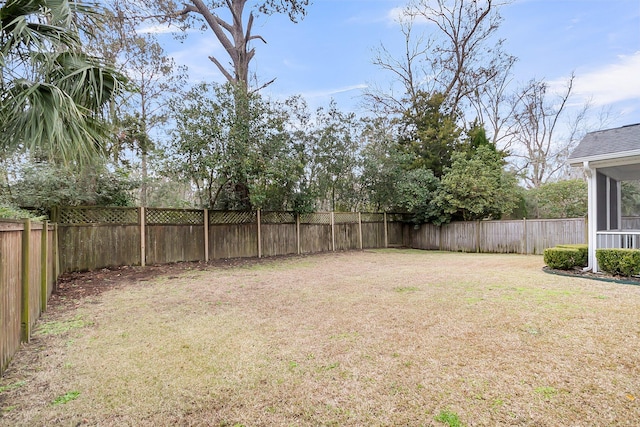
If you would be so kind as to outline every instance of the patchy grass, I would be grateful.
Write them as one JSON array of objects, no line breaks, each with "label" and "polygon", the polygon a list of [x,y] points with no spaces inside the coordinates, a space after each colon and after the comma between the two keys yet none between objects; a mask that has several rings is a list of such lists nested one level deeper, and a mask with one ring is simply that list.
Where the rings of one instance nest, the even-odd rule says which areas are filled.
[{"label": "patchy grass", "polygon": [[0,386],[0,393],[14,389],[20,387],[24,386],[27,383],[24,381],[19,381],[17,382],[12,384],[8,384],[3,386]]},{"label": "patchy grass", "polygon": [[640,417],[640,325],[636,319],[640,308],[640,288],[545,274],[541,270],[543,257],[392,250],[355,252],[270,260],[254,265],[174,273],[117,287],[66,306],[54,306],[41,318],[35,338],[18,353],[0,383],[0,426],[63,425],[162,425],[252,426],[259,425],[468,425],[633,425]]},{"label": "patchy grass", "polygon": [[399,293],[410,293],[415,292],[419,290],[419,288],[415,286],[402,286],[394,288],[394,292],[395,291]]},{"label": "patchy grass", "polygon": [[440,412],[434,419],[439,422],[448,426],[449,427],[463,427],[463,424],[461,423],[457,414],[448,410]]},{"label": "patchy grass", "polygon": [[39,323],[34,333],[36,335],[61,335],[73,329],[86,327],[92,324],[83,319],[82,315],[78,314],[71,319],[67,319],[59,321],[52,320]]},{"label": "patchy grass", "polygon": [[80,394],[80,392],[76,391],[71,391],[63,394],[57,397],[53,400],[52,405],[58,405],[65,404],[74,400],[78,398]]}]

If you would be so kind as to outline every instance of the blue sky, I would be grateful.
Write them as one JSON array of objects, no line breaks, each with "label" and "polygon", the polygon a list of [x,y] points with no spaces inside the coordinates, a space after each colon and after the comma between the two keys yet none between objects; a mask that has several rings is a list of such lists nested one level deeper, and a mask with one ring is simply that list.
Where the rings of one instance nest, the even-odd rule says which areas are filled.
[{"label": "blue sky", "polygon": [[[514,81],[523,84],[533,78],[543,78],[554,87],[562,86],[572,71],[576,74],[573,104],[580,105],[590,99],[595,113],[604,107],[611,111],[613,118],[607,125],[611,127],[640,122],[640,0],[517,0],[499,9],[504,19],[497,35],[506,40],[506,51],[520,59],[515,68]],[[277,78],[265,92],[272,96],[282,98],[301,93],[312,107],[325,106],[334,98],[342,110],[360,111],[362,89],[371,85],[385,86],[391,76],[372,64],[374,49],[382,44],[399,55],[403,53],[399,26],[393,20],[393,10],[405,5],[406,1],[386,0],[314,0],[305,19],[294,25],[284,16],[259,17],[253,33],[263,36],[268,44],[254,43],[257,51],[252,67],[262,82]],[[191,80],[224,81],[215,66],[206,58],[210,55],[225,55],[209,30],[203,33],[191,32],[184,44],[172,41],[170,35],[162,35],[162,41],[177,63],[189,66]],[[424,23],[415,29],[428,33],[433,28]]]}]

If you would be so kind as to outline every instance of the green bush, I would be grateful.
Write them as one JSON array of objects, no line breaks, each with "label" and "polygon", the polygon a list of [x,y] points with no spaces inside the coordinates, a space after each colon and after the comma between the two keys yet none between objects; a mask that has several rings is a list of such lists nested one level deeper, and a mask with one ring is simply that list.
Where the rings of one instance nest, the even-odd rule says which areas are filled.
[{"label": "green bush", "polygon": [[547,266],[553,269],[558,269],[567,270],[573,268],[574,266],[581,265],[582,257],[580,250],[573,248],[564,248],[556,247],[554,248],[549,248],[544,250],[544,261]]},{"label": "green bush", "polygon": [[585,267],[588,265],[588,244],[564,244],[555,246],[558,248],[563,248],[576,249],[580,251],[581,257],[579,261],[576,265],[578,266]]},{"label": "green bush", "polygon": [[613,274],[627,276],[637,275],[640,274],[640,249],[598,249],[596,252],[596,257],[598,261],[599,268],[604,271]]},{"label": "green bush", "polygon": [[42,220],[46,217],[42,216],[39,216],[35,213],[30,212],[0,201],[0,219],[25,219]]}]

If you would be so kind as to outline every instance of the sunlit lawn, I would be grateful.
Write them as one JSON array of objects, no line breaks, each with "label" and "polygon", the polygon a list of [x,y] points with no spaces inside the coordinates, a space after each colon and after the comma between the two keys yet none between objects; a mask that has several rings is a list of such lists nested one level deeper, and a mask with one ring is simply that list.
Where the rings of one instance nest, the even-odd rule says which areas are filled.
[{"label": "sunlit lawn", "polygon": [[479,425],[558,426],[637,425],[640,415],[640,287],[544,274],[540,256],[446,253],[405,250],[379,250],[268,260],[241,267],[188,271],[139,282],[80,300],[76,308],[55,307],[43,316],[33,342],[18,353],[0,384],[1,426],[88,425],[204,425],[210,426],[351,425]]}]

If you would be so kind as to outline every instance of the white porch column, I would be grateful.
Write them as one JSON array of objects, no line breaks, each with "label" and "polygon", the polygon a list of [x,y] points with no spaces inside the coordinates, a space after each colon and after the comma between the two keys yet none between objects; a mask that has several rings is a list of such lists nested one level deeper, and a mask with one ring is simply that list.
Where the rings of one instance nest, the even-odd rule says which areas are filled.
[{"label": "white porch column", "polygon": [[618,229],[623,229],[622,220],[622,191],[621,193],[622,185],[622,181],[618,181],[617,188],[617,223]]},{"label": "white porch column", "polygon": [[593,272],[597,272],[598,270],[596,255],[597,243],[597,225],[598,221],[597,214],[597,184],[596,182],[597,170],[590,167],[589,162],[585,161],[583,164],[585,173],[587,177],[588,189],[588,266],[591,267]]}]

